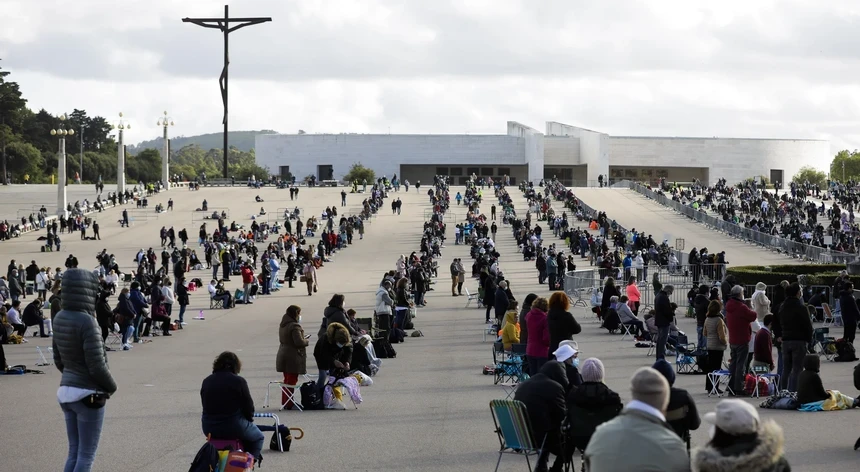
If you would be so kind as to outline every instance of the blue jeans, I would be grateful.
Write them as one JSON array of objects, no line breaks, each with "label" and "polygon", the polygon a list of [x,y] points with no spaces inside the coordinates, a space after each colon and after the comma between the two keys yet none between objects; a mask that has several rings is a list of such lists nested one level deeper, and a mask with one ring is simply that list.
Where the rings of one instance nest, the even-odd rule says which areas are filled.
[{"label": "blue jeans", "polygon": [[180,304],[180,309],[178,315],[178,319],[180,323],[184,322],[184,316],[187,306],[188,305],[184,305]]},{"label": "blue jeans", "polygon": [[707,350],[706,343],[707,340],[705,336],[703,336],[703,326],[697,326],[697,350],[702,351]]},{"label": "blue jeans", "polygon": [[80,401],[71,403],[61,403],[60,405],[65,417],[67,437],[69,444],[69,450],[64,472],[89,472],[92,468],[98,446],[104,418],[104,408],[94,409],[89,408]]},{"label": "blue jeans", "polygon": [[327,370],[320,369],[318,379],[316,383],[316,387],[321,393],[328,380],[329,375]]},{"label": "blue jeans", "polygon": [[205,435],[211,434],[213,438],[222,439],[236,439],[240,440],[248,452],[256,458],[260,458],[265,439],[264,435],[254,423],[237,414],[235,416],[224,418],[202,418],[202,428]]},{"label": "blue jeans", "polygon": [[656,351],[656,359],[665,359],[666,345],[668,341],[670,328],[668,325],[664,327],[658,327]]}]

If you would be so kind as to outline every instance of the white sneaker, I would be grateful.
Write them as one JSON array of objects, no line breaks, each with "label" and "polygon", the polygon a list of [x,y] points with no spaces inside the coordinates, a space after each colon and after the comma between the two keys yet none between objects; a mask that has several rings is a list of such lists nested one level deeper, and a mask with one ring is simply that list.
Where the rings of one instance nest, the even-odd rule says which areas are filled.
[{"label": "white sneaker", "polygon": [[122,350],[127,351],[132,349],[132,345],[127,343],[122,346]]},{"label": "white sneaker", "polygon": [[186,322],[182,322],[180,323],[182,326],[186,326],[187,324]]}]

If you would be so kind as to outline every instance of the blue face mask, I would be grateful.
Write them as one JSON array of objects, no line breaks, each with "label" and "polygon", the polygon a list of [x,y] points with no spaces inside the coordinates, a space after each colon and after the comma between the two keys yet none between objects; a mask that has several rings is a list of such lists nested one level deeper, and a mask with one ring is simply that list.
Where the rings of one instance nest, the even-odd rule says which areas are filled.
[{"label": "blue face mask", "polygon": [[580,360],[577,358],[575,358],[572,363],[573,366],[577,368],[578,368],[580,364]]},{"label": "blue face mask", "polygon": [[344,347],[344,343],[336,343],[339,348],[343,348]]}]

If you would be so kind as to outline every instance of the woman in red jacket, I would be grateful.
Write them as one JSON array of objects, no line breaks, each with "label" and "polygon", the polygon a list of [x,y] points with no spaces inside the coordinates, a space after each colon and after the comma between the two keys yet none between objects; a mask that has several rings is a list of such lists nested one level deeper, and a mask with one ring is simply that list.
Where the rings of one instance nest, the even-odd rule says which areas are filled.
[{"label": "woman in red jacket", "polygon": [[543,364],[547,362],[550,342],[550,338],[547,321],[548,301],[546,298],[540,297],[533,302],[531,310],[526,314],[525,323],[527,324],[528,338],[526,353],[529,369],[529,375],[534,375],[538,373]]},{"label": "woman in red jacket", "polygon": [[628,285],[626,287],[626,294],[630,303],[628,304],[632,304],[631,310],[634,315],[638,316],[639,307],[640,307],[641,294],[636,283],[637,282],[636,277],[630,277],[628,281]]}]

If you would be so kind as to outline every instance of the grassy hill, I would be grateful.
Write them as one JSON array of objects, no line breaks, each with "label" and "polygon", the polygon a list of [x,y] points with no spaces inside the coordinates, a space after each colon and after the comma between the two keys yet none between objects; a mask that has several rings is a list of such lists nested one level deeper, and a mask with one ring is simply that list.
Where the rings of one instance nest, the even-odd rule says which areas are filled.
[{"label": "grassy hill", "polygon": [[[221,149],[223,146],[223,133],[220,132],[186,137],[183,136],[171,137],[171,150],[177,150],[189,144],[196,144],[207,151],[213,148]],[[229,144],[243,151],[247,152],[254,148],[256,135],[261,134],[277,133],[272,130],[260,130],[258,131],[233,131],[229,132]],[[151,148],[160,150],[163,146],[163,138],[159,137],[158,138],[141,142],[135,145],[128,146],[129,150],[133,155],[144,149]]]}]

